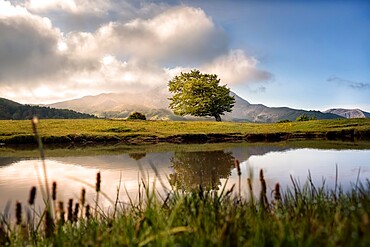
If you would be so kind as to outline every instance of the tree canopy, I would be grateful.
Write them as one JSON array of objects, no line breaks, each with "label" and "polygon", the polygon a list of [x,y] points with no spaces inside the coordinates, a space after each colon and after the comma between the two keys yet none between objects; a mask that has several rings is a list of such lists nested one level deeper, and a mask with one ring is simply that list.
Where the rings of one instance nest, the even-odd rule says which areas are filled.
[{"label": "tree canopy", "polygon": [[185,116],[183,115],[204,116],[210,116],[215,117],[216,121],[221,121],[221,116],[226,112],[231,112],[235,102],[235,98],[230,95],[230,89],[225,86],[219,86],[220,81],[215,74],[203,74],[198,70],[193,70],[188,73],[182,73],[170,80],[168,84],[170,92],[174,94],[173,97],[169,98],[171,100],[170,107],[176,115]]}]

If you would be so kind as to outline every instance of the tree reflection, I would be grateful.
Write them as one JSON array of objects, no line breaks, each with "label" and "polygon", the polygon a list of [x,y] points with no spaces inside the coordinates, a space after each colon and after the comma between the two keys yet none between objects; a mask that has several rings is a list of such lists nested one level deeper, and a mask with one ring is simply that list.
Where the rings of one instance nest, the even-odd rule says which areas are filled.
[{"label": "tree reflection", "polygon": [[146,155],[146,153],[129,153],[129,155],[128,153],[129,157],[135,160],[139,160],[145,157]]},{"label": "tree reflection", "polygon": [[170,174],[170,184],[180,189],[185,190],[192,190],[197,188],[201,185],[204,190],[217,189],[221,183],[219,179],[229,177],[231,174],[231,169],[234,163],[234,158],[231,154],[231,152],[226,152],[219,150],[220,151],[184,152],[176,152],[174,156],[171,160],[172,166],[175,170],[175,174]]}]

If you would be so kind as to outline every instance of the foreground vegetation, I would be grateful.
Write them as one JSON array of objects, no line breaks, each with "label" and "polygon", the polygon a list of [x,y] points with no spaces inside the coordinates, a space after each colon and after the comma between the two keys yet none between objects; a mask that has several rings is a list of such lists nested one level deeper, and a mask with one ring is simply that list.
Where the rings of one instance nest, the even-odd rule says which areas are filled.
[{"label": "foreground vegetation", "polygon": [[[238,141],[242,140],[251,141],[276,141],[296,139],[341,139],[370,138],[370,119],[315,120],[298,122],[264,124],[250,123],[221,122],[169,121],[138,121],[116,120],[94,119],[72,120],[44,119],[40,121],[39,128],[40,133],[43,139],[44,143],[86,143],[91,142],[95,143],[110,142],[114,141],[118,142],[140,144],[147,143],[170,142],[175,143],[221,141]],[[0,143],[34,143],[34,138],[32,132],[29,127],[30,122],[26,120],[22,121],[0,120]]]},{"label": "foreground vegetation", "polygon": [[[173,188],[167,191],[167,196],[161,197],[152,190],[143,181],[139,200],[128,204],[120,203],[120,199],[112,200],[111,210],[103,210],[99,207],[100,183],[105,181],[98,174],[96,188],[97,198],[95,202],[85,202],[84,193],[78,198],[70,199],[68,203],[56,202],[56,185],[53,185],[51,196],[52,205],[58,205],[53,209],[38,212],[33,204],[35,195],[31,191],[28,205],[16,204],[16,213],[7,212],[1,215],[0,234],[0,246],[7,246],[176,246],[346,246],[369,246],[370,242],[369,214],[370,210],[370,182],[355,184],[350,192],[343,192],[339,186],[329,192],[324,186],[316,188],[310,180],[301,188],[293,178],[291,188],[282,193],[278,183],[273,191],[267,191],[262,171],[260,177],[261,189],[257,196],[242,199],[237,192],[238,184],[230,190],[203,191],[201,187],[197,190],[184,192]],[[252,192],[252,180],[242,181],[248,184]]]}]

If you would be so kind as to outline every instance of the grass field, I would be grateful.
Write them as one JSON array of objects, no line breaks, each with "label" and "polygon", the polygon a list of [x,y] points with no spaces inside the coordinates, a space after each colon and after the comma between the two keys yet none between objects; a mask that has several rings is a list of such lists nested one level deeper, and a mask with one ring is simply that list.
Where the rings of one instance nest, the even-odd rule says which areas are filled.
[{"label": "grass field", "polygon": [[[96,119],[74,120],[56,120],[46,119],[39,122],[39,132],[43,139],[44,143],[68,143],[73,142],[77,143],[118,141],[138,144],[142,143],[173,142],[178,143],[196,141],[202,142],[215,140],[220,141],[240,140],[255,141],[271,141],[291,139],[307,139],[366,138],[370,138],[370,119],[317,120],[298,122],[264,124],[252,123],[216,122],[204,122],[190,121],[186,122],[178,121],[137,121],[115,120]],[[34,140],[32,132],[31,121],[23,120],[16,121],[8,120],[0,120],[0,142],[5,143],[32,143]]]}]

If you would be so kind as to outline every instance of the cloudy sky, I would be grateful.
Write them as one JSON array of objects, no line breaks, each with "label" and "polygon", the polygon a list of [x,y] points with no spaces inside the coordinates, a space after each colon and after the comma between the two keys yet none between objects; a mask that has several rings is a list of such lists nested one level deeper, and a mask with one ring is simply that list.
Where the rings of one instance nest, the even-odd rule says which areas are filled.
[{"label": "cloudy sky", "polygon": [[370,112],[370,3],[366,1],[305,1],[181,0],[158,1],[129,0],[0,0],[0,96],[23,103],[49,103],[108,92],[143,92],[148,89],[166,85],[171,78],[181,72],[196,68],[205,73],[214,73],[235,92],[252,103],[260,103],[270,106],[287,106],[295,108],[323,110],[334,107],[359,108]]}]

